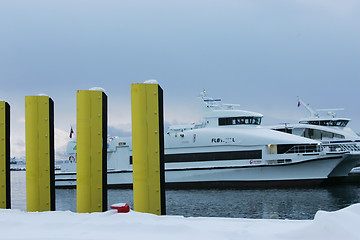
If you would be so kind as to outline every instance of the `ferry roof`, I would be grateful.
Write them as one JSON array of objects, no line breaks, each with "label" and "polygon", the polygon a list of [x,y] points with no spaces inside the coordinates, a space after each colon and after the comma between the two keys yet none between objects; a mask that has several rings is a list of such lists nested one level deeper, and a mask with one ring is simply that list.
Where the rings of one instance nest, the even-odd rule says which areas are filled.
[{"label": "ferry roof", "polygon": [[203,104],[204,116],[204,118],[209,118],[230,117],[263,117],[263,115],[259,113],[243,110],[239,109],[240,105],[236,104],[223,104],[221,99],[216,99],[208,97],[208,96],[204,90],[200,95],[200,97],[199,97]]}]

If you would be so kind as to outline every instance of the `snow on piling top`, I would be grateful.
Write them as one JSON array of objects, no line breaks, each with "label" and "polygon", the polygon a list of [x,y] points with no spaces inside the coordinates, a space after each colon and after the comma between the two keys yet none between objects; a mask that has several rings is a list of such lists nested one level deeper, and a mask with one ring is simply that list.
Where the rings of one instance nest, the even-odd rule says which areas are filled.
[{"label": "snow on piling top", "polygon": [[153,79],[148,80],[144,81],[144,83],[149,84],[158,84],[157,80]]},{"label": "snow on piling top", "polygon": [[100,87],[93,87],[88,90],[93,91],[101,91],[105,93],[106,93],[105,89]]}]

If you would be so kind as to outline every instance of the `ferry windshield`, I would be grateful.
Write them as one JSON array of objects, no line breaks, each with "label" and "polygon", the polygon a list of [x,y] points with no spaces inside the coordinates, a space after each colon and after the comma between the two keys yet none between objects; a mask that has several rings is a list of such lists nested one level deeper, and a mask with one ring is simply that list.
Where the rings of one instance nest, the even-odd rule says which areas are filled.
[{"label": "ferry windshield", "polygon": [[348,124],[349,120],[312,120],[310,121],[300,121],[301,124],[321,125],[322,126],[331,126],[344,127]]},{"label": "ferry windshield", "polygon": [[261,117],[230,117],[228,118],[219,118],[219,126],[230,125],[260,125],[261,123]]}]

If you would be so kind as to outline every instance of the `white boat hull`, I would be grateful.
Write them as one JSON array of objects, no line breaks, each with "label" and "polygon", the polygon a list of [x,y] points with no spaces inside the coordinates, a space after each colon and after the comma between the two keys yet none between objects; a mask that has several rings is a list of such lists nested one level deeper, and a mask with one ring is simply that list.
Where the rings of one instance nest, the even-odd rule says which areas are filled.
[{"label": "white boat hull", "polygon": [[353,168],[359,165],[360,163],[360,153],[358,152],[353,152],[355,153],[350,153],[344,154],[343,159],[334,169],[329,175],[329,178],[342,177],[347,177]]},{"label": "white boat hull", "polygon": [[[204,168],[189,168],[165,169],[165,181],[167,185],[178,187],[194,187],[224,185],[245,185],[255,183],[284,182],[301,181],[306,184],[303,180],[325,180],[333,170],[337,166],[344,160],[342,155],[326,156],[322,158],[310,159],[306,161],[288,164],[249,166],[232,166]],[[121,171],[108,171],[108,186],[131,187],[133,181],[132,170],[125,170]],[[76,173],[56,173],[56,187],[76,187]]]}]

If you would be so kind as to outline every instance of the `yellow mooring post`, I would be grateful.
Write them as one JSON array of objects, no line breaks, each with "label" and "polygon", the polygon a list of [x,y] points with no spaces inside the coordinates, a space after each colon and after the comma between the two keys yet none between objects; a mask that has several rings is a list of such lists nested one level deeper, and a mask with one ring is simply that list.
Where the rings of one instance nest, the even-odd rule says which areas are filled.
[{"label": "yellow mooring post", "polygon": [[158,84],[145,84],[132,84],[131,89],[132,119],[132,135],[133,157],[133,190],[134,210],[136,211],[164,215],[166,214],[165,199],[164,153],[163,114],[163,91]]},{"label": "yellow mooring post", "polygon": [[77,212],[81,213],[96,212],[107,211],[107,96],[103,91],[83,90],[79,90],[77,93]]},{"label": "yellow mooring post", "polygon": [[25,96],[25,116],[26,148],[26,181],[27,203],[27,211],[31,212],[38,211],[55,211],[55,186],[54,163],[54,102],[49,96]]},{"label": "yellow mooring post", "polygon": [[10,105],[4,101],[0,101],[0,208],[11,208],[10,189]]}]

